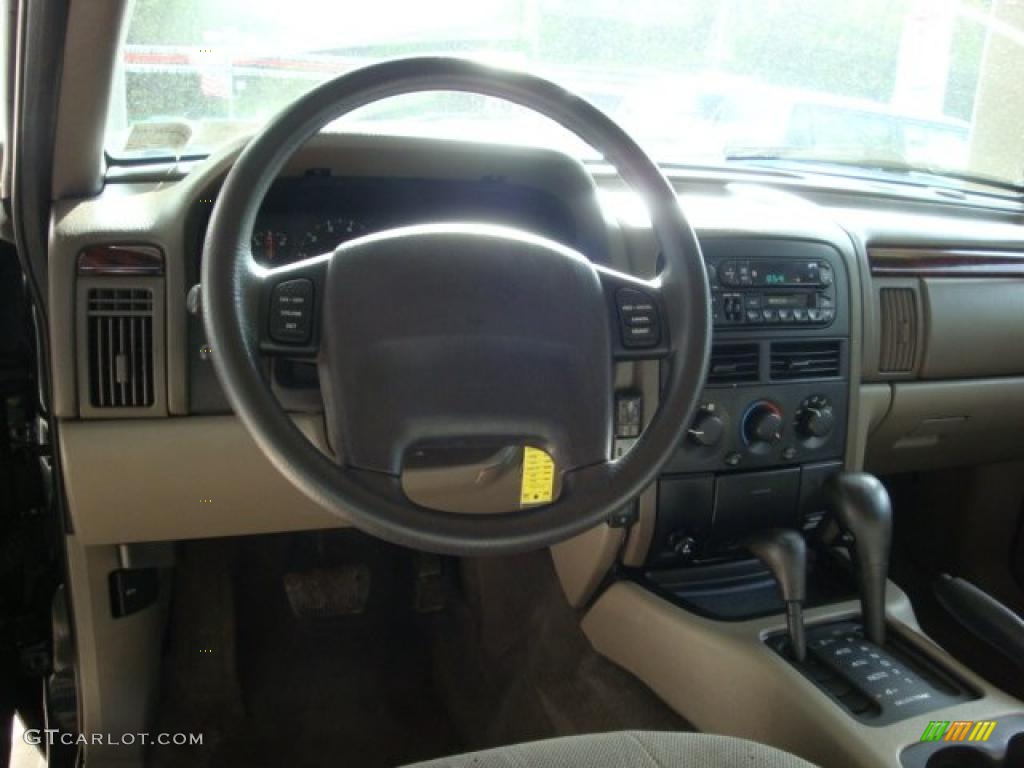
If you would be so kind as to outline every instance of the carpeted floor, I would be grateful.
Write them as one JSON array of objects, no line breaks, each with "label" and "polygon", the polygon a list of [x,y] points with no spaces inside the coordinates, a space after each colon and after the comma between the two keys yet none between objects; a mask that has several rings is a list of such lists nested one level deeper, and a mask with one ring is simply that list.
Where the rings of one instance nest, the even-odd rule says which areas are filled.
[{"label": "carpeted floor", "polygon": [[459,563],[460,588],[448,609],[439,619],[435,648],[438,684],[459,733],[470,748],[479,749],[542,738],[625,729],[686,730],[690,727],[632,675],[596,654],[578,626],[578,619],[565,600],[547,551],[508,558],[466,560]]},{"label": "carpeted floor", "polygon": [[[418,760],[531,739],[626,728],[681,730],[688,727],[639,681],[592,652],[561,592],[547,552],[512,558],[465,561],[446,560],[427,601],[417,598],[418,555],[350,531],[261,537],[184,545],[176,572],[158,727],[162,732],[203,732],[202,747],[154,747],[149,763],[160,768],[216,766],[290,766],[396,766]],[[362,614],[297,618],[284,591],[285,573],[305,573],[362,565],[370,583]],[[443,609],[423,614],[424,603],[439,608],[438,594],[444,595]]]}]

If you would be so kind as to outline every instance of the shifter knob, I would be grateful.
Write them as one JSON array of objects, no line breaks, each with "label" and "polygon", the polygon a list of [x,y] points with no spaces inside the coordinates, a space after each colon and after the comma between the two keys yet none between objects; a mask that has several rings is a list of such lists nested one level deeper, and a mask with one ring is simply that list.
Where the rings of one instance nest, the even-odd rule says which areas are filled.
[{"label": "shifter knob", "polygon": [[892,509],[889,495],[882,483],[874,476],[866,473],[844,472],[829,479],[824,486],[825,496],[839,526],[853,537],[856,563],[862,603],[863,621],[867,638],[879,645],[884,645],[885,627],[885,594],[888,572],[892,530]]},{"label": "shifter knob", "polygon": [[788,631],[793,654],[798,663],[806,659],[806,645],[803,616],[803,603],[806,597],[806,545],[803,537],[794,530],[772,529],[755,535],[746,542],[747,549],[767,566],[775,578],[786,607]]}]

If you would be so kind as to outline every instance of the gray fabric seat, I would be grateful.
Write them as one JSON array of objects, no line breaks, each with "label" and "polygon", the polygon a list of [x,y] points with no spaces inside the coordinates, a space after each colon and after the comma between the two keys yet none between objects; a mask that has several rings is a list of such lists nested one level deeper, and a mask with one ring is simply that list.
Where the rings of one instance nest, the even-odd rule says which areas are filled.
[{"label": "gray fabric seat", "polygon": [[784,768],[813,768],[812,764],[791,754],[758,743],[736,738],[703,734],[636,731],[620,732],[568,737],[520,744],[420,763],[407,768],[628,768]]}]

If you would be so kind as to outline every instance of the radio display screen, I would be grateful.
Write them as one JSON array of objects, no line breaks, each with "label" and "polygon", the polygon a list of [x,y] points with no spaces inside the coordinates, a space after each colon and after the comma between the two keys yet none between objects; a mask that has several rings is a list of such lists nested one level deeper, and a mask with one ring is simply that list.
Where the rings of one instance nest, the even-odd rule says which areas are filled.
[{"label": "radio display screen", "polygon": [[768,308],[802,308],[813,307],[813,301],[814,295],[809,293],[798,293],[794,294],[765,294],[762,298],[762,306]]},{"label": "radio display screen", "polygon": [[814,285],[819,283],[819,264],[815,262],[807,262],[785,263],[760,261],[751,261],[749,269],[751,284],[768,287],[802,285]]}]

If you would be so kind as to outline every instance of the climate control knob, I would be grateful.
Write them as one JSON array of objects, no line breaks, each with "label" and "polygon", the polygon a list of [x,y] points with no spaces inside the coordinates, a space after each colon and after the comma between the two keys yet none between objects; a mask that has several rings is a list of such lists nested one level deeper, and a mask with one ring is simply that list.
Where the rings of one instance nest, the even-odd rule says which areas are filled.
[{"label": "climate control knob", "polygon": [[758,401],[751,405],[747,410],[743,420],[743,436],[748,445],[766,444],[770,445],[778,441],[781,437],[783,422],[783,417],[781,409],[777,404],[769,401]]},{"label": "climate control knob", "polygon": [[703,406],[696,415],[692,425],[688,432],[689,439],[697,445],[705,447],[714,447],[721,441],[725,428],[724,420],[712,407]]},{"label": "climate control knob", "polygon": [[834,410],[830,402],[826,397],[819,395],[814,395],[804,400],[797,412],[795,422],[796,431],[801,438],[805,440],[823,439],[832,432],[835,422]]}]

